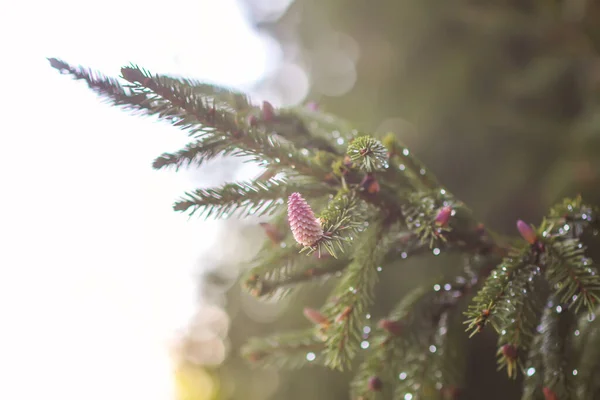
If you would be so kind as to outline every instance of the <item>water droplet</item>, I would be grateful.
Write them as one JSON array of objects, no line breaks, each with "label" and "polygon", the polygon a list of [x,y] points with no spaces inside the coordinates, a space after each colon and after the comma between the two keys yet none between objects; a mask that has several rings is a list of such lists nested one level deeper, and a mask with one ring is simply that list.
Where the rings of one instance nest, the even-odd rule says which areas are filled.
[{"label": "water droplet", "polygon": [[377,269],[378,272],[381,272],[382,271],[382,267],[380,266],[378,266]]},{"label": "water droplet", "polygon": [[337,142],[339,145],[343,145],[345,141],[344,140],[343,138],[339,138],[338,137]]},{"label": "water droplet", "polygon": [[409,154],[409,150],[406,148],[402,150],[404,151],[402,152],[404,156],[408,156]]},{"label": "water droplet", "polygon": [[354,287],[350,286],[352,287],[349,287],[349,291],[352,292],[355,290]]},{"label": "water droplet", "polygon": [[405,372],[401,372],[399,375],[399,379],[401,380],[405,380],[407,378],[407,374]]},{"label": "water droplet", "polygon": [[570,230],[570,226],[567,224],[565,224],[563,228],[564,230],[568,232]]},{"label": "water droplet", "polygon": [[306,149],[301,149],[301,154],[305,155],[305,156],[309,154],[309,151]]},{"label": "water droplet", "polygon": [[372,331],[371,330],[370,326],[366,326],[363,328],[363,332],[366,334],[368,334]]},{"label": "water droplet", "polygon": [[589,314],[587,319],[588,319],[589,322],[591,322],[595,320],[595,314]]},{"label": "water droplet", "polygon": [[280,244],[281,249],[282,248],[286,248],[287,246],[287,244],[283,242],[281,243]]},{"label": "water droplet", "polygon": [[420,169],[420,173],[421,175],[425,175],[426,173],[425,169]]},{"label": "water droplet", "polygon": [[404,400],[412,400],[413,396],[411,393],[406,393],[404,397]]},{"label": "water droplet", "polygon": [[309,361],[313,361],[317,358],[316,357],[315,353],[311,352],[310,352],[306,354],[306,359]]},{"label": "water droplet", "polygon": [[365,318],[366,316],[366,319],[371,319],[371,314],[366,314]]},{"label": "water droplet", "polygon": [[435,345],[431,345],[430,347],[429,345],[429,350],[431,353],[435,353],[437,349]]},{"label": "water droplet", "polygon": [[445,195],[446,193],[445,189],[441,189],[440,192],[440,194]]},{"label": "water droplet", "polygon": [[534,375],[536,371],[535,368],[531,367],[527,369],[527,374],[528,376],[532,376]]},{"label": "water droplet", "polygon": [[280,163],[281,160],[280,159],[276,157],[274,160],[276,163]]},{"label": "water droplet", "polygon": [[361,348],[363,349],[367,349],[369,346],[370,345],[368,341],[364,340],[366,341],[362,341],[361,344]]},{"label": "water droplet", "polygon": [[579,330],[575,330],[574,334],[575,336],[579,336],[580,335],[580,331]]},{"label": "water droplet", "polygon": [[403,171],[405,170],[405,166],[404,164],[400,164],[399,167],[400,170]]},{"label": "water droplet", "polygon": [[406,259],[408,255],[406,252],[402,252],[401,254],[401,258]]},{"label": "water droplet", "polygon": [[584,213],[585,214],[582,214],[581,218],[583,219],[581,220],[586,220],[588,219],[588,215]]},{"label": "water droplet", "polygon": [[443,386],[441,382],[436,382],[435,386],[437,390],[441,390]]},{"label": "water droplet", "polygon": [[576,369],[574,369],[572,373],[574,377],[575,376],[578,374],[578,370]]},{"label": "water droplet", "polygon": [[505,335],[506,334],[506,330],[502,330],[501,333],[501,335]]},{"label": "water droplet", "polygon": [[451,284],[447,283],[444,285],[444,289],[447,291],[450,291],[452,288]]},{"label": "water droplet", "polygon": [[436,292],[440,290],[441,288],[442,287],[438,284],[435,284],[433,288],[434,288],[434,292],[435,290]]},{"label": "water droplet", "polygon": [[556,312],[559,313],[563,312],[562,311],[562,308],[559,304],[556,308]]},{"label": "water droplet", "polygon": [[440,254],[440,249],[438,248],[434,248],[433,250],[433,254],[436,256]]}]

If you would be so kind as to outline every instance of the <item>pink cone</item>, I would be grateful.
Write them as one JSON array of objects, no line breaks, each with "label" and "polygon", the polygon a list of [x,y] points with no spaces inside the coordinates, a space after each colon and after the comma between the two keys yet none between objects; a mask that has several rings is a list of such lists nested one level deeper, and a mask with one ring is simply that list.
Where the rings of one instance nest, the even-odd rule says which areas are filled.
[{"label": "pink cone", "polygon": [[323,235],[323,231],[320,222],[316,218],[312,210],[308,204],[299,193],[294,193],[289,196],[288,203],[288,220],[295,240],[300,244],[307,246],[313,246]]},{"label": "pink cone", "polygon": [[531,244],[534,244],[537,240],[537,236],[535,232],[531,227],[531,226],[521,220],[517,220],[517,228],[519,232],[524,239]]}]

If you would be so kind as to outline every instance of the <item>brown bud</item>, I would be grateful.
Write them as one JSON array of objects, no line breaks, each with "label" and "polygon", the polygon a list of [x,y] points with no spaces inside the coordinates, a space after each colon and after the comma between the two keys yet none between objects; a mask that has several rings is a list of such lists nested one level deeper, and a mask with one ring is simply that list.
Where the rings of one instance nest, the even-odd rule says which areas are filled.
[{"label": "brown bud", "polygon": [[315,309],[307,307],[303,309],[303,313],[306,318],[313,323],[317,325],[327,325],[329,322],[327,318],[319,311]]},{"label": "brown bud", "polygon": [[549,388],[548,387],[544,387],[543,390],[543,392],[545,400],[558,400],[558,396]]},{"label": "brown bud", "polygon": [[275,117],[275,110],[272,104],[266,101],[263,101],[262,108],[262,119],[267,122],[272,121]]},{"label": "brown bud", "polygon": [[461,391],[460,389],[454,386],[444,386],[440,391],[443,400],[454,400],[458,399],[459,394],[460,396]]},{"label": "brown bud", "polygon": [[380,186],[373,174],[369,173],[367,174],[366,174],[361,183],[361,187],[371,194],[375,194],[379,192],[380,190]]},{"label": "brown bud", "polygon": [[403,331],[402,326],[398,321],[394,321],[389,319],[383,319],[379,321],[378,325],[381,329],[385,330],[391,334],[395,336],[397,336],[401,335],[402,331]]},{"label": "brown bud", "polygon": [[502,349],[502,353],[506,359],[513,361],[517,359],[518,354],[518,350],[517,349],[514,345],[510,344],[505,344],[507,345],[502,346],[501,351]]},{"label": "brown bud", "polygon": [[337,316],[336,321],[336,322],[340,322],[346,319],[353,309],[351,306],[348,306]]},{"label": "brown bud", "polygon": [[380,391],[382,388],[383,384],[381,380],[381,379],[376,376],[373,376],[369,378],[368,385],[369,390],[374,391]]}]

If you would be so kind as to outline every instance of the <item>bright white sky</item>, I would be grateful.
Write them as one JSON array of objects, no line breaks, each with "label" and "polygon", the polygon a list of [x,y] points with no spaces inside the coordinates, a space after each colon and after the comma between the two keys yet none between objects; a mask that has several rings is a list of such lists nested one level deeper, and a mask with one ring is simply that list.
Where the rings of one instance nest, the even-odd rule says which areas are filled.
[{"label": "bright white sky", "polygon": [[[171,371],[165,344],[176,327],[183,325],[194,309],[194,286],[190,278],[199,254],[210,246],[216,224],[191,220],[171,210],[172,201],[191,186],[189,175],[157,172],[149,167],[154,157],[165,151],[175,150],[187,142],[186,135],[164,124],[132,116],[103,104],[81,83],[77,83],[51,69],[45,57],[56,57],[116,75],[123,64],[134,62],[155,72],[179,74],[247,88],[279,60],[276,44],[253,33],[234,0],[107,0],[95,3],[78,0],[48,1],[0,1],[0,76],[2,80],[0,146],[0,399],[20,400],[47,399],[76,400],[169,400],[172,392]],[[271,2],[283,7],[287,1]]]}]

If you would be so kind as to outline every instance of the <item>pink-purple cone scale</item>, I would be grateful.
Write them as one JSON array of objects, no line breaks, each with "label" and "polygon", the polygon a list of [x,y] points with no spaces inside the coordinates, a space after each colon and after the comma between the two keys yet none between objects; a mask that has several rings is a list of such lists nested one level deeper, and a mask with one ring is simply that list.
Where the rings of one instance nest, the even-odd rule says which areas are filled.
[{"label": "pink-purple cone scale", "polygon": [[308,204],[299,193],[292,193],[288,199],[288,220],[295,240],[300,244],[307,246],[313,246],[323,235],[323,231],[320,222],[316,218],[312,210]]}]

